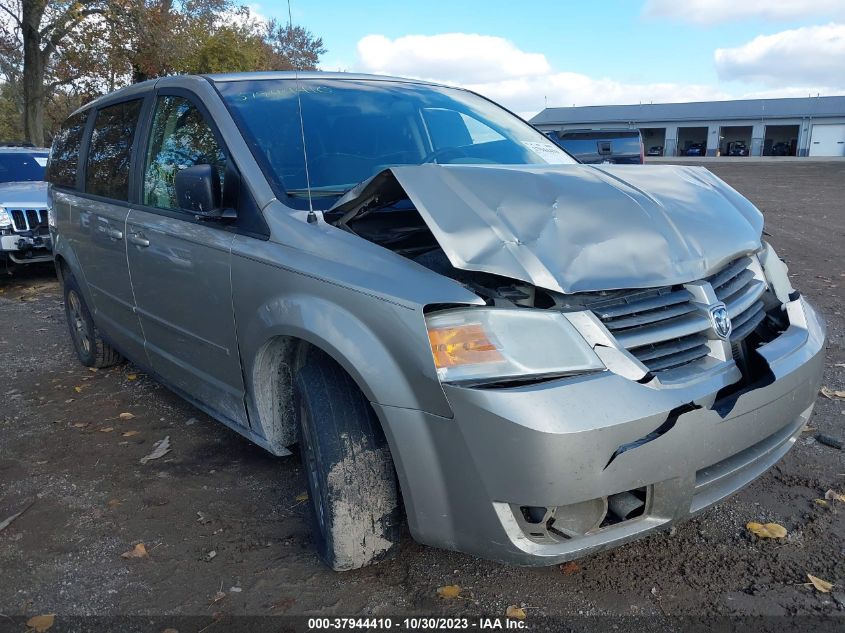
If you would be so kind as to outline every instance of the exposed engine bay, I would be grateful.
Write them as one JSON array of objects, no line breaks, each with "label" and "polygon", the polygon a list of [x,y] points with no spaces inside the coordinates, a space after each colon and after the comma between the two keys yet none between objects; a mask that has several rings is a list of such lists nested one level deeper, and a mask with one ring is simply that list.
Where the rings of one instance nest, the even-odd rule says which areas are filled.
[{"label": "exposed engine bay", "polygon": [[[625,288],[566,293],[500,274],[458,267],[446,252],[418,206],[389,169],[349,193],[324,215],[326,221],[371,242],[380,245],[462,285],[483,299],[490,306],[509,308],[518,307],[593,312],[625,348],[645,365],[651,373],[670,372],[704,359],[712,352],[706,332],[692,330],[679,336],[671,335],[657,339],[646,336],[661,327],[667,328],[698,316],[692,294],[681,283],[650,288]],[[702,280],[715,285],[717,296],[735,309],[735,337],[731,339],[732,354],[743,375],[740,384],[751,385],[767,373],[766,363],[754,350],[776,337],[789,326],[780,302],[763,281],[755,278],[755,258],[743,255]]]}]

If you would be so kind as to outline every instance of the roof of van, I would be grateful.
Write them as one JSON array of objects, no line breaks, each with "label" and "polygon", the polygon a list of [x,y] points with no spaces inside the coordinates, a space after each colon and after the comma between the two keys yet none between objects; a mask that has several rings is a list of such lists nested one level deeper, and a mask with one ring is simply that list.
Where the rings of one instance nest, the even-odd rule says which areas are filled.
[{"label": "roof of van", "polygon": [[271,80],[289,80],[293,79],[308,80],[320,79],[325,80],[346,80],[387,81],[447,87],[447,85],[422,80],[382,75],[340,72],[306,71],[299,72],[291,71],[257,71],[252,72],[193,75],[173,75],[156,78],[126,86],[115,91],[98,97],[75,110],[71,115],[81,112],[105,102],[109,102],[122,97],[129,97],[150,88],[160,81],[165,80],[172,86],[174,81],[183,80],[188,81],[200,79],[217,83],[224,83],[240,81]]},{"label": "roof of van", "polygon": [[382,81],[389,81],[430,85],[442,85],[437,83],[422,80],[392,76],[357,73],[314,71],[257,71],[251,72],[208,74],[202,76],[216,82],[251,81],[255,80],[294,79],[308,80],[315,79],[351,80]]}]

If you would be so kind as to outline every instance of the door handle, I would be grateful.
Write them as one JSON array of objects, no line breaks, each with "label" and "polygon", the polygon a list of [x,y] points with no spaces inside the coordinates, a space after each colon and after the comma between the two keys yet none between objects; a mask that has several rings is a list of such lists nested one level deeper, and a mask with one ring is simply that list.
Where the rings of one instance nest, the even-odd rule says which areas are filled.
[{"label": "door handle", "polygon": [[129,242],[137,246],[146,248],[150,246],[150,241],[144,237],[142,233],[130,233],[128,239]]},{"label": "door handle", "polygon": [[122,240],[124,236],[122,231],[113,228],[107,230],[107,236],[115,240]]}]

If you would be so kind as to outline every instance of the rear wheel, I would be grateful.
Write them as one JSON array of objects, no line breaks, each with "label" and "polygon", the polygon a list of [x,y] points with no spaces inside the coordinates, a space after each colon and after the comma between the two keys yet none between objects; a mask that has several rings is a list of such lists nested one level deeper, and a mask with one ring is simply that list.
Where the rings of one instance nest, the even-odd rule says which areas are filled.
[{"label": "rear wheel", "polygon": [[97,330],[75,278],[69,273],[64,274],[64,292],[66,316],[74,348],[81,363],[87,367],[105,368],[121,362],[122,358],[118,352],[102,339]]},{"label": "rear wheel", "polygon": [[389,558],[396,553],[400,540],[397,484],[391,455],[378,420],[370,404],[347,373],[328,356],[313,350],[295,379],[295,403],[299,421],[300,447],[314,522],[315,542],[319,556],[331,568],[338,571],[355,569]]}]

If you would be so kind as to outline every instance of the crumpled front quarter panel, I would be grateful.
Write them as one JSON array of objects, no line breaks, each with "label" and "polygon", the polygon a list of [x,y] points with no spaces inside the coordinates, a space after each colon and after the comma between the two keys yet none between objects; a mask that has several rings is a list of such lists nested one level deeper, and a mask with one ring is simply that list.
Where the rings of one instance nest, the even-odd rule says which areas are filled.
[{"label": "crumpled front quarter panel", "polygon": [[544,288],[567,293],[670,285],[702,278],[736,256],[759,249],[763,217],[751,203],[705,169],[673,166],[564,165],[530,166],[425,165],[392,167],[393,174],[424,218],[454,266],[464,269],[481,271],[516,278]]}]

